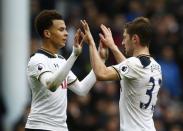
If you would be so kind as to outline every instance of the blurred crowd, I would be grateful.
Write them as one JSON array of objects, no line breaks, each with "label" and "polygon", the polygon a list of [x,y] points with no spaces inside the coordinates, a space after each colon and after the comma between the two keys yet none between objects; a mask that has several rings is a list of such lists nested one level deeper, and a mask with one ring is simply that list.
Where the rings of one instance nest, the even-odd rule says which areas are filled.
[{"label": "blurred crowd", "polygon": [[[43,9],[55,9],[61,13],[64,16],[67,28],[69,34],[66,46],[59,52],[67,59],[72,50],[73,39],[77,28],[80,28],[80,19],[86,19],[90,25],[91,31],[97,45],[99,38],[100,24],[104,24],[111,28],[115,43],[123,53],[123,48],[121,44],[124,23],[134,19],[136,16],[146,16],[151,20],[154,30],[153,40],[150,46],[151,55],[159,62],[162,67],[163,75],[163,84],[158,97],[158,102],[154,114],[154,120],[157,131],[183,131],[183,55],[183,0],[105,0],[31,0],[31,13],[30,11],[31,18],[31,22],[30,26],[31,32],[30,48],[32,53],[40,47],[41,42],[34,28],[34,24],[33,24],[35,16]],[[67,121],[70,131],[119,131],[119,112],[118,107],[120,84],[119,86],[119,81],[114,81],[102,82],[98,81],[87,96],[83,97],[77,96],[68,90],[68,117]],[[72,71],[78,76],[81,81],[91,69],[89,58],[88,47],[84,43],[83,52],[74,65]],[[15,124],[14,131],[23,131],[27,116],[30,109],[30,104],[29,102],[21,118]],[[117,64],[110,51],[110,56],[106,63],[108,65]]]}]

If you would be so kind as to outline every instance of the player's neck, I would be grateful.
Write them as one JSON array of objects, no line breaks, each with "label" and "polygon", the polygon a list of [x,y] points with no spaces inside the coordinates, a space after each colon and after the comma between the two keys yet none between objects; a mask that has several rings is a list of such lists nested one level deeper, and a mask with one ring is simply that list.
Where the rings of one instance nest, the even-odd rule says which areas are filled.
[{"label": "player's neck", "polygon": [[43,41],[43,43],[41,47],[42,49],[46,50],[51,53],[53,54],[57,54],[58,53],[58,49],[57,49],[51,44],[49,44],[51,43],[47,41]]},{"label": "player's neck", "polygon": [[144,48],[139,48],[134,50],[133,56],[147,55],[150,55],[149,50],[147,47],[142,47]]}]

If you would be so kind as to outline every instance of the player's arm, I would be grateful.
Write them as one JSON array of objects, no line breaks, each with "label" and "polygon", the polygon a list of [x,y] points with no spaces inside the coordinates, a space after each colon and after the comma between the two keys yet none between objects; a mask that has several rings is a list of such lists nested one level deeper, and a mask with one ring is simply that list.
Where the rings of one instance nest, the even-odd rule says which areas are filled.
[{"label": "player's arm", "polygon": [[96,81],[96,78],[94,73],[93,70],[81,81],[80,81],[77,79],[74,83],[70,84],[69,85],[69,89],[71,90],[78,95],[83,96],[87,95],[90,89],[92,88]]},{"label": "player's arm", "polygon": [[73,50],[69,58],[67,60],[65,64],[64,62],[64,65],[60,67],[60,69],[54,73],[50,72],[46,72],[40,75],[39,79],[42,84],[46,87],[52,91],[55,91],[66,77],[71,69],[78,56],[79,56],[82,50],[82,44],[83,40],[80,39],[80,35],[81,31],[79,30],[78,29],[75,35],[75,38],[74,43]]},{"label": "player's arm", "polygon": [[100,27],[102,31],[103,32],[99,34],[101,42],[111,50],[117,62],[118,63],[119,63],[125,60],[126,59],[125,57],[121,52],[114,42],[112,35],[112,33],[110,29],[111,28],[108,28],[104,25],[102,24]]},{"label": "player's arm", "polygon": [[113,67],[106,67],[106,65],[101,61],[103,60],[101,60],[96,48],[95,43],[92,36],[88,25],[86,21],[84,20],[85,21],[81,21],[85,34],[84,39],[85,37],[85,40],[88,44],[89,45],[90,57],[91,64],[97,79],[98,80],[118,80],[120,79],[117,73]]},{"label": "player's arm", "polygon": [[[90,90],[94,85],[96,82],[96,77],[92,69],[89,74],[81,81],[80,82],[77,78],[77,80],[70,84],[69,85],[69,89],[71,90],[77,94],[81,96],[83,96],[87,95]],[[103,64],[108,57],[108,49],[102,46],[102,43],[99,43],[99,46],[98,51],[100,55],[100,59],[102,60]]]}]

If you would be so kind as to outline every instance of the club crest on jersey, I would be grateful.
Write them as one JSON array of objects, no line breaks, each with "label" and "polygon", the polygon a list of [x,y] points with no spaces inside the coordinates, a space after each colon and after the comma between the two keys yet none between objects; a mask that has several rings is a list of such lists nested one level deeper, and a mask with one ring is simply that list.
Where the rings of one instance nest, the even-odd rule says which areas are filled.
[{"label": "club crest on jersey", "polygon": [[127,65],[123,65],[122,64],[121,69],[122,74],[126,74],[128,71],[129,70]]},{"label": "club crest on jersey", "polygon": [[40,72],[43,68],[44,67],[43,64],[38,64],[38,69]]}]

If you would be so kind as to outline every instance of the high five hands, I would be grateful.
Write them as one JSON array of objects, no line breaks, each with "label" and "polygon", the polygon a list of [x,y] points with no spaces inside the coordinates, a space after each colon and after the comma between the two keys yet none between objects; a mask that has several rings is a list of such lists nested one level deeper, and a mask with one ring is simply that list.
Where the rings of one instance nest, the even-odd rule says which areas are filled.
[{"label": "high five hands", "polygon": [[[93,44],[94,46],[95,44],[95,43],[88,24],[86,21],[87,20],[81,20],[81,24],[84,31],[84,33],[82,33],[82,37],[83,39],[89,46]],[[106,47],[104,42],[106,41],[102,40],[105,38],[100,36],[100,38],[98,50],[99,54],[102,60],[103,58],[104,62],[108,57],[109,52],[108,54],[108,48]],[[100,33],[99,35],[101,35]]]},{"label": "high five hands", "polygon": [[109,48],[113,48],[111,47],[115,46],[114,39],[113,41],[112,33],[109,27],[108,29],[105,25],[101,24],[100,29],[101,27],[102,33],[99,34],[101,42],[106,46]]},{"label": "high five hands", "polygon": [[80,21],[82,26],[82,27],[84,31],[84,37],[83,35],[84,39],[84,40],[88,45],[93,44],[94,44],[94,41],[92,35],[90,31],[90,29],[87,22],[85,21],[87,20],[82,20]]},{"label": "high five hands", "polygon": [[82,37],[83,35],[83,31],[82,33],[80,29],[77,29],[76,34],[75,32],[74,42],[73,51],[76,56],[79,56],[81,54],[83,45],[84,38]]}]

